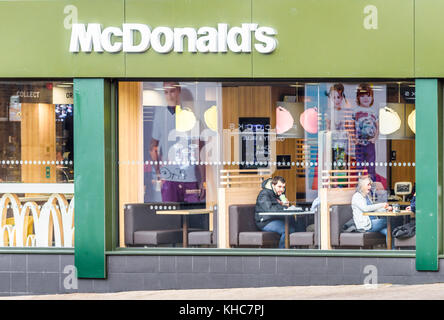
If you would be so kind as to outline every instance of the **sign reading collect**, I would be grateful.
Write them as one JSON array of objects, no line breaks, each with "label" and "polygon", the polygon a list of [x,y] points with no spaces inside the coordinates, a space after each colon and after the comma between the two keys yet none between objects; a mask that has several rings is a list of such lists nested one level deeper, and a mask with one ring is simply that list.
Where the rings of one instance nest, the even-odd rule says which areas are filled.
[{"label": "sign reading collect", "polygon": [[[252,38],[255,38],[254,49],[260,53],[271,53],[276,49],[277,41],[274,37],[278,32],[270,27],[260,27],[254,23],[244,23],[239,27],[230,27],[224,23],[219,23],[216,28],[204,26],[197,29],[189,27],[179,28],[157,27],[152,30],[147,24],[122,24],[122,28],[116,27],[108,27],[103,30],[100,24],[91,23],[87,24],[73,24],[69,51],[74,53],[81,52],[108,52],[112,53],[123,52],[141,53],[146,51],[150,48],[159,53],[184,52],[184,39],[187,38],[187,52],[222,53],[229,51],[237,53],[248,53],[252,51]],[[134,35],[138,32],[139,38],[136,44]]]}]

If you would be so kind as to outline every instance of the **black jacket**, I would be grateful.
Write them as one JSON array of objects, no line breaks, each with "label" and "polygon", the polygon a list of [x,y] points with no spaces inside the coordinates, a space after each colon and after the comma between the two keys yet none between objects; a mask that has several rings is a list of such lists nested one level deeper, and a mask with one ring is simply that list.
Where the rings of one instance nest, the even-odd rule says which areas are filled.
[{"label": "black jacket", "polygon": [[277,195],[273,190],[271,184],[272,178],[265,180],[262,184],[262,189],[259,194],[256,201],[255,212],[255,221],[258,228],[261,229],[268,223],[273,220],[285,220],[284,216],[279,216],[259,215],[258,212],[270,212],[283,211],[285,207],[281,205],[278,201],[279,197]]}]

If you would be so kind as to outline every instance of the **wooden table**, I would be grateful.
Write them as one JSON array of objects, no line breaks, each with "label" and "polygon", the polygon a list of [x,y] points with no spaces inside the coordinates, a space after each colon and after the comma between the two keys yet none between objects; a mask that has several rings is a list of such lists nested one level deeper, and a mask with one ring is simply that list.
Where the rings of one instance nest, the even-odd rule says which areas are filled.
[{"label": "wooden table", "polygon": [[391,221],[390,220],[391,217],[404,216],[409,216],[414,217],[415,213],[411,211],[403,210],[399,212],[385,211],[365,212],[364,211],[363,215],[368,216],[383,216],[387,217],[387,235],[386,239],[387,245],[387,249],[392,249]]},{"label": "wooden table", "polygon": [[259,215],[284,216],[285,218],[285,248],[290,248],[289,233],[289,217],[291,216],[300,215],[313,214],[316,212],[312,211],[305,211],[301,209],[302,210],[288,210],[273,212],[262,212],[258,213]]},{"label": "wooden table", "polygon": [[397,204],[396,203],[400,205],[401,206],[410,206],[410,202],[406,201],[394,201],[388,200],[390,201],[386,201],[390,204],[389,205]]},{"label": "wooden table", "polygon": [[209,209],[184,209],[182,210],[162,210],[156,211],[156,214],[167,214],[178,215],[182,215],[182,220],[183,240],[183,247],[188,247],[188,216],[194,214],[209,214],[213,212],[213,210]]}]

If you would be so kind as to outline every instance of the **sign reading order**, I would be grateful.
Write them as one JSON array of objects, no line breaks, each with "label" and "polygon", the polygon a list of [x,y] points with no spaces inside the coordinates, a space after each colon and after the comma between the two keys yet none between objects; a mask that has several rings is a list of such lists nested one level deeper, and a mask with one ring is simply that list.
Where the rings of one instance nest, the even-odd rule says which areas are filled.
[{"label": "sign reading order", "polygon": [[[116,53],[120,52],[141,53],[147,51],[150,47],[158,53],[181,52],[187,51],[194,53],[198,52],[205,53],[224,53],[229,51],[237,53],[250,53],[252,49],[252,39],[255,39],[254,48],[257,52],[265,54],[273,52],[278,44],[275,38],[277,31],[270,27],[260,27],[255,23],[244,23],[239,27],[230,27],[225,23],[218,23],[217,28],[204,26],[197,29],[189,27],[179,28],[164,27],[160,26],[152,29],[146,24],[136,24],[132,23],[122,24],[122,28],[116,27],[108,27],[102,30],[102,25],[94,23],[86,24],[73,24],[72,28],[69,51],[74,53],[83,52],[105,52]],[[187,48],[183,49],[185,36],[187,40]],[[134,36],[137,32],[139,36],[136,44]]]}]

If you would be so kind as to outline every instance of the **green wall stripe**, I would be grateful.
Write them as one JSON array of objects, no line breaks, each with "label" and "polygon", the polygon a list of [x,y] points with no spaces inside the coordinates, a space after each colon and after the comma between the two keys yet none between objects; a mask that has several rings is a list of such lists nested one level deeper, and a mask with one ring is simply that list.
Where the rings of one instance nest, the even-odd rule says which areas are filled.
[{"label": "green wall stripe", "polygon": [[105,239],[105,205],[106,201],[105,182],[105,129],[106,125],[105,114],[106,104],[109,103],[109,87],[103,79],[74,79],[74,137],[75,193],[76,200],[75,217],[75,264],[77,268],[78,278],[106,278]]},{"label": "green wall stripe", "polygon": [[440,192],[442,185],[442,148],[440,144],[442,141],[442,109],[439,102],[441,94],[440,93],[439,83],[437,79],[416,79],[416,86],[416,186],[417,200],[416,223],[416,269],[429,271],[438,270],[438,242],[440,231],[438,222],[442,216],[442,198]]},{"label": "green wall stripe", "polygon": [[146,248],[117,248],[116,250],[104,252],[107,256],[114,255],[129,255],[164,256],[252,256],[307,256],[330,257],[354,257],[358,259],[364,257],[375,257],[385,258],[389,257],[398,258],[415,258],[415,250],[367,250],[345,249],[326,250],[310,249],[299,249],[295,250],[279,249],[274,248],[270,249],[266,248],[232,248],[228,249],[208,248],[164,248],[160,249]]}]

